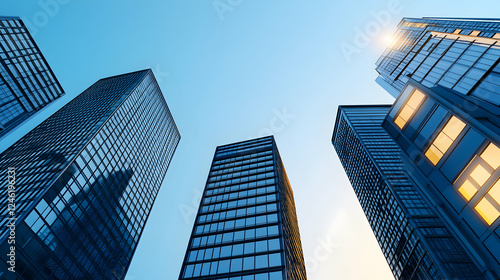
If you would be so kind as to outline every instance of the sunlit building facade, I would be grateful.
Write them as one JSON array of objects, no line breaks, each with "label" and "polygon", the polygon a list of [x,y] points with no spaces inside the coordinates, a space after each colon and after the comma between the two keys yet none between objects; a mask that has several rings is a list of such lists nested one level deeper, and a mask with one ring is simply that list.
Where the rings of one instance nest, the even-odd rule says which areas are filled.
[{"label": "sunlit building facade", "polygon": [[405,167],[402,158],[402,150],[381,125],[391,108],[389,105],[339,106],[332,142],[337,153],[390,268],[396,279],[481,279],[482,273],[472,261],[459,241],[446,226],[444,220],[436,213],[432,204],[428,202],[418,190],[416,184],[410,177],[411,170]]},{"label": "sunlit building facade", "polygon": [[[430,217],[439,221],[433,231],[429,231],[420,236],[422,245],[432,258],[438,273],[423,279],[500,279],[500,147],[500,19],[419,18],[404,18],[399,25],[393,41],[377,62],[378,83],[397,99],[394,104],[385,106],[386,113],[365,112],[364,121],[353,115],[348,126],[352,131],[352,138],[366,138],[361,144],[371,162],[384,166],[390,162],[389,157],[393,156],[399,160],[397,169],[404,174],[404,180],[388,188],[395,192],[405,181],[422,200],[418,204],[404,197],[398,201],[400,205],[427,205],[428,211],[420,212],[402,211],[408,220]],[[373,175],[365,176],[366,168],[373,170],[369,163],[354,163],[356,149],[338,137],[340,124],[336,123],[333,142],[355,190],[358,185],[366,184],[368,190],[379,184],[370,181]],[[341,116],[348,116],[347,111],[364,111],[359,108],[340,107],[337,122],[343,123]],[[382,181],[390,181],[392,175],[382,168],[376,169]],[[381,226],[376,226],[366,214],[385,254],[384,244],[379,240]],[[422,279],[415,276],[403,276],[391,266],[396,279]],[[385,206],[384,199],[358,192],[358,197],[370,197]],[[360,198],[365,213],[384,210],[364,205]],[[388,145],[392,146],[397,153],[379,152]],[[382,231],[389,235],[393,229],[382,227]],[[415,234],[422,230],[422,225],[415,228]],[[375,106],[367,106],[364,110],[374,110]],[[432,243],[435,239],[441,240],[441,244]],[[386,255],[390,266],[392,260]],[[450,270],[450,265],[457,266]]]},{"label": "sunlit building facade", "polygon": [[[0,279],[123,279],[128,268],[156,196],[180,138],[179,132],[151,70],[145,70],[103,79],[98,81],[22,138],[0,155],[0,168],[14,170],[16,179],[13,183],[15,191],[14,201],[16,205],[12,212],[4,211],[1,217],[0,246],[1,250]],[[12,222],[11,217],[15,217],[15,263],[9,263],[11,258],[6,254],[12,250],[8,241],[12,233],[7,225]],[[8,197],[10,187],[5,179],[2,183],[2,196]],[[7,200],[2,200],[1,204],[4,209],[8,209]]]},{"label": "sunlit building facade", "polygon": [[15,127],[51,102],[63,95],[63,90],[45,59],[21,19],[17,17],[8,17],[0,16],[0,138],[15,128]]},{"label": "sunlit building facade", "polygon": [[293,193],[273,137],[271,136],[217,147],[211,167],[180,274],[179,279],[264,280],[306,280],[305,267],[293,197]]},{"label": "sunlit building facade", "polygon": [[498,66],[498,60],[500,56],[500,19],[492,19],[413,18],[404,18],[399,24],[396,32],[393,36],[393,41],[377,61],[376,69],[379,74],[377,81],[396,98],[410,78],[427,87],[441,86],[462,94],[485,100],[495,105],[500,105],[500,66]]}]

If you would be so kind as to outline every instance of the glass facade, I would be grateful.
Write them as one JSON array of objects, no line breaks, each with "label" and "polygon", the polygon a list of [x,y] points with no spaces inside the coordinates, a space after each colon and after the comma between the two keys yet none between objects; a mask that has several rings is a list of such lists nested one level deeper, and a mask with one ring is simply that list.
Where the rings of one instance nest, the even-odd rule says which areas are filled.
[{"label": "glass facade", "polygon": [[434,207],[419,190],[415,183],[409,176],[413,171],[403,161],[401,149],[381,125],[391,109],[391,105],[380,105],[376,106],[339,106],[332,142],[385,257],[396,279],[485,279],[481,271],[468,255],[460,241],[451,232],[442,218],[435,212]]},{"label": "glass facade", "polygon": [[[0,279],[123,279],[127,270],[153,204],[174,152],[180,139],[180,135],[163,96],[151,70],[144,70],[99,80],[86,90],[22,138],[0,155],[1,170],[15,170],[15,207],[12,211],[16,219],[15,244],[15,273],[8,271],[9,233],[10,213],[4,212],[1,216],[0,244],[2,258],[0,273]],[[2,183],[2,197],[9,198],[7,183],[5,179]],[[2,199],[2,207],[8,210],[7,199]]]},{"label": "glass facade", "polygon": [[385,51],[376,63],[376,69],[380,76],[378,80],[394,89],[394,98],[402,90],[410,78],[427,87],[439,86],[450,89],[464,95],[468,95],[497,106],[500,105],[500,19],[458,19],[436,18],[404,18],[399,24],[392,44]]},{"label": "glass facade", "polygon": [[62,95],[63,91],[60,85],[39,49],[30,35],[28,30],[20,19],[16,17],[4,17],[0,16],[0,137],[4,135],[31,115]]},{"label": "glass facade", "polygon": [[[376,63],[377,82],[396,98],[393,106],[341,106],[337,118],[333,143],[390,265],[397,279],[500,279],[500,159],[500,77],[497,73],[500,66],[500,20],[475,18],[404,18],[399,24],[392,42]],[[413,233],[420,239],[416,241],[431,261],[417,262],[425,267],[421,270],[415,268],[415,274],[405,274],[395,269],[391,262],[401,249],[397,240],[394,248],[387,247],[385,234],[400,231],[409,224]],[[385,209],[383,205],[392,203],[387,195],[375,195],[385,188],[389,189],[402,210],[390,209],[390,215],[398,215],[401,210],[405,221],[394,228],[390,217],[383,217]],[[394,237],[408,243],[408,236],[400,238],[399,234]]]},{"label": "glass facade", "polygon": [[[411,175],[419,188],[437,209],[440,215],[446,219],[448,226],[467,249],[475,262],[491,279],[498,279],[500,272],[500,197],[498,190],[500,175],[500,136],[498,128],[499,120],[486,106],[473,99],[451,91],[437,88],[428,88],[410,79],[383,122],[383,127],[403,150],[402,156],[405,161],[405,168],[412,170]],[[406,102],[411,99],[414,91],[424,95],[423,101],[408,120],[408,126],[399,127],[397,117],[404,108]]]},{"label": "glass facade", "polygon": [[263,280],[306,279],[305,268],[292,191],[273,137],[266,137],[217,147],[193,229],[179,279]]}]

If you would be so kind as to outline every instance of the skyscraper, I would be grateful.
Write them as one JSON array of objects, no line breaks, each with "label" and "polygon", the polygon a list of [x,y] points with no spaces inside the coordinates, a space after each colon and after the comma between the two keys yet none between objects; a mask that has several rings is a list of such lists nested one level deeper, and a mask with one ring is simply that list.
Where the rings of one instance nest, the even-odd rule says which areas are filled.
[{"label": "skyscraper", "polygon": [[291,280],[306,279],[305,267],[292,191],[273,136],[271,136],[217,147],[188,246],[179,279],[221,279],[244,280]]},{"label": "skyscraper", "polygon": [[399,24],[392,43],[384,52],[376,63],[376,69],[379,74],[377,81],[396,98],[410,78],[427,87],[440,86],[450,89],[465,95],[473,96],[479,99],[486,99],[496,105],[500,105],[499,81],[500,77],[500,69],[497,64],[500,56],[500,19],[494,19],[419,18],[404,18]]},{"label": "skyscraper", "polygon": [[[0,155],[0,167],[15,175],[15,180],[2,181],[2,193],[6,198],[12,193],[16,207],[1,216],[0,246],[2,253],[0,279],[123,279],[127,270],[154,201],[180,138],[176,125],[151,70],[145,70],[99,80]],[[13,234],[15,241],[14,250],[8,242]],[[14,234],[8,226],[13,222],[16,217]],[[2,207],[8,209],[7,200],[2,200]],[[14,260],[8,254],[14,251]]]},{"label": "skyscraper", "polygon": [[369,106],[339,106],[332,142],[379,244],[392,272],[396,279],[482,279],[482,273],[472,261],[458,239],[453,236],[442,218],[435,213],[434,206],[426,201],[409,175],[413,171],[403,164],[401,149],[381,125],[390,109],[391,105],[373,105]]},{"label": "skyscraper", "polygon": [[[376,81],[397,98],[394,104],[385,106],[385,114],[378,111],[372,106],[361,108],[339,108],[338,121],[348,114],[343,111],[353,111],[349,126],[336,125],[333,142],[354,188],[361,184],[373,185],[370,181],[371,177],[359,176],[356,169],[365,170],[368,163],[358,163],[355,168],[350,158],[354,148],[344,143],[341,132],[349,127],[353,132],[353,137],[367,139],[360,142],[370,160],[382,166],[391,162],[390,166],[399,168],[411,188],[422,201],[416,204],[404,196],[397,203],[404,207],[409,204],[422,205],[430,209],[426,213],[437,220],[440,230],[423,234],[422,243],[435,263],[439,273],[433,279],[446,279],[451,276],[460,279],[500,279],[500,171],[500,76],[499,72],[500,52],[500,19],[425,18],[421,19],[405,18],[400,23],[393,42],[377,62],[378,77]],[[450,276],[447,266],[440,265],[441,259],[448,263],[463,263],[457,269],[458,275]],[[392,229],[373,224],[375,236],[390,234]],[[382,180],[389,180],[393,175],[380,168],[375,172],[380,174]],[[405,211],[403,216],[410,221],[422,214]],[[384,204],[383,199],[362,193],[358,197],[367,197]],[[425,240],[430,237],[442,240],[441,246]],[[388,145],[394,148],[394,153],[379,153]],[[392,192],[398,193],[399,183],[395,185],[387,184]],[[400,275],[393,269],[396,279],[408,279]],[[374,210],[368,206],[363,206],[366,213]],[[414,231],[418,234],[424,226],[419,226]],[[358,120],[357,114],[362,114],[366,119]],[[448,235],[448,241],[438,236]],[[399,163],[394,166],[395,158]],[[405,225],[399,222],[398,227]]]},{"label": "skyscraper", "polygon": [[64,92],[42,54],[20,18],[14,17],[0,17],[0,137],[6,134],[23,121],[48,104],[61,96]]}]

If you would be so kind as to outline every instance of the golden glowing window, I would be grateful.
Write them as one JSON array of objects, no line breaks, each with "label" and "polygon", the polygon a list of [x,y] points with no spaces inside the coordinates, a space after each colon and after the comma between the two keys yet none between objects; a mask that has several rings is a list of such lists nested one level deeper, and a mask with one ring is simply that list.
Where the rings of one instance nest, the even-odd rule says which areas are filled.
[{"label": "golden glowing window", "polygon": [[463,30],[461,29],[454,29],[456,30],[452,33],[454,34],[458,34]]},{"label": "golden glowing window", "polygon": [[486,221],[488,225],[490,225],[500,216],[500,212],[494,204],[489,201],[486,197],[483,197],[479,203],[474,207],[481,217]]},{"label": "golden glowing window", "polygon": [[482,32],[480,31],[474,30],[476,31],[472,31],[470,34],[470,36],[477,36]]},{"label": "golden glowing window", "polygon": [[496,203],[500,205],[500,180],[498,180],[489,191],[488,193],[496,202]]},{"label": "golden glowing window", "polygon": [[492,143],[490,143],[485,150],[481,153],[480,157],[494,169],[497,169],[500,165],[500,150],[497,146]]},{"label": "golden glowing window", "polygon": [[[499,178],[500,170],[500,148],[491,142],[486,145],[483,151],[474,157],[464,169],[453,185],[458,186],[458,192],[470,203],[479,215],[488,225],[492,225],[496,221],[500,215],[500,182]],[[497,180],[492,184],[493,179]]]},{"label": "golden glowing window", "polygon": [[406,103],[396,117],[395,116],[394,123],[401,129],[402,129],[418,108],[426,96],[421,92],[417,90],[416,89],[408,99]]},{"label": "golden glowing window", "polygon": [[483,219],[490,225],[500,216],[500,180],[497,181],[483,198],[481,198],[480,202],[474,207]]},{"label": "golden glowing window", "polygon": [[495,33],[493,37],[492,38],[496,39],[500,39],[500,33]]},{"label": "golden glowing window", "polygon": [[465,180],[464,182],[458,190],[464,197],[468,201],[470,201],[472,197],[476,194],[478,190],[475,185],[468,180]]},{"label": "golden glowing window", "polygon": [[442,157],[447,151],[465,127],[465,123],[464,123],[453,115],[448,122],[434,140],[425,153],[425,155],[435,166]]},{"label": "golden glowing window", "polygon": [[415,22],[414,27],[420,28],[423,28],[427,26],[427,23],[416,23]]},{"label": "golden glowing window", "polygon": [[486,181],[490,178],[491,174],[491,173],[487,171],[484,167],[479,164],[471,173],[470,175],[473,180],[480,186],[482,187]]}]

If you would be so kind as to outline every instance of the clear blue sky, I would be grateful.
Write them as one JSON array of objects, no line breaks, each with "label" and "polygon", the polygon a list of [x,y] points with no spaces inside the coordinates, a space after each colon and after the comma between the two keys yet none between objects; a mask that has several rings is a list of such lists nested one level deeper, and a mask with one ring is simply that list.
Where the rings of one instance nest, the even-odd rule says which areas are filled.
[{"label": "clear blue sky", "polygon": [[295,194],[296,206],[309,279],[393,279],[389,269],[331,144],[331,137],[337,106],[341,104],[362,104],[391,103],[394,99],[373,82],[376,77],[374,64],[402,16],[498,17],[500,1],[372,0],[368,1],[226,0],[139,1],[55,0],[26,1],[1,0],[0,14],[21,16],[31,28],[32,34],[67,94],[1,143],[2,150],[100,78],[146,68],[153,69],[181,133],[182,138],[150,216],[131,265],[126,279],[177,279],[194,220],[194,216],[216,146],[274,133]]}]

